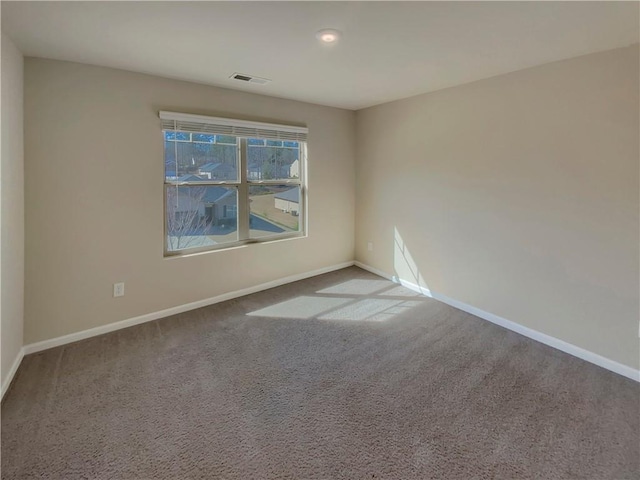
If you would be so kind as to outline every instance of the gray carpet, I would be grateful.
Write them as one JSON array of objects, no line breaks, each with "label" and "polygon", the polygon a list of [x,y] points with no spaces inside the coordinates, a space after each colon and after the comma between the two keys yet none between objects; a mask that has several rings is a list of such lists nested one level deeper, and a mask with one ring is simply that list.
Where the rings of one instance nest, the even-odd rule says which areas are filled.
[{"label": "gray carpet", "polygon": [[640,386],[636,383],[430,299],[419,296],[354,267],[25,357],[2,407],[2,479],[408,479],[563,478],[614,479],[640,477]]}]

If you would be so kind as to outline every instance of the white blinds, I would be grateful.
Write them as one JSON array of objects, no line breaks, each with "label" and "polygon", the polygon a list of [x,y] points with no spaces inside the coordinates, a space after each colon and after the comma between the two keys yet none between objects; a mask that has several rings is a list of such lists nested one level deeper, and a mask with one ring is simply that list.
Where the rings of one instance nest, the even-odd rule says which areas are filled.
[{"label": "white blinds", "polygon": [[225,118],[186,114],[174,112],[160,111],[159,116],[162,121],[162,130],[170,130],[227,135],[244,137],[307,142],[308,128],[275,124],[245,121]]}]

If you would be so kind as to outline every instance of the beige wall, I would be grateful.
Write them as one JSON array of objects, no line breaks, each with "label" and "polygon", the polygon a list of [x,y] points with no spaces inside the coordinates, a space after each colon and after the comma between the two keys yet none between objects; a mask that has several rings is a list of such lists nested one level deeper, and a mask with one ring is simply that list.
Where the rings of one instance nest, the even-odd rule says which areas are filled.
[{"label": "beige wall", "polygon": [[[354,255],[354,112],[81,64],[29,58],[25,62],[25,134],[26,222],[26,282],[25,343],[35,342],[207,298],[288,276],[352,260]],[[165,110],[309,126],[309,238],[261,244],[183,258],[163,259],[163,148],[158,110]],[[112,298],[112,283],[122,281],[126,282],[126,297]]]},{"label": "beige wall", "polygon": [[[638,369],[638,271],[639,191],[638,45],[559,62],[359,111],[358,113],[98,67],[38,59],[25,61],[26,271],[25,343],[35,342],[226,293],[286,276],[352,260],[354,245],[354,153],[357,146],[356,259],[447,296],[576,345]],[[170,110],[310,126],[309,237],[175,259],[162,258],[162,146],[157,110]],[[112,282],[126,281],[126,297],[112,299]],[[374,252],[367,251],[367,241],[374,242]]]},{"label": "beige wall", "polygon": [[[568,342],[638,369],[639,263],[639,51],[637,45],[550,64],[362,110],[357,113],[356,259],[449,297]],[[367,240],[375,243],[373,252],[367,251]]]},{"label": "beige wall", "polygon": [[0,310],[1,326],[1,373],[3,386],[22,346],[23,340],[24,268],[24,209],[23,116],[23,56],[6,35],[2,34],[1,44],[1,125],[0,210],[1,228],[0,242],[1,276],[0,280],[1,288]]}]

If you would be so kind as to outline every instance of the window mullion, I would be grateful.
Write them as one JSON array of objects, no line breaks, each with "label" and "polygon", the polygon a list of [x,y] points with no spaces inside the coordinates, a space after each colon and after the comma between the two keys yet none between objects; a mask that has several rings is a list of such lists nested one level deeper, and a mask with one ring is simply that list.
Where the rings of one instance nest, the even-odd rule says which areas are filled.
[{"label": "window mullion", "polygon": [[249,223],[250,212],[249,203],[249,196],[247,180],[247,164],[248,160],[247,155],[247,138],[240,138],[239,147],[239,151],[240,183],[238,187],[238,230],[239,240],[247,240],[249,237],[249,232],[250,228]]}]

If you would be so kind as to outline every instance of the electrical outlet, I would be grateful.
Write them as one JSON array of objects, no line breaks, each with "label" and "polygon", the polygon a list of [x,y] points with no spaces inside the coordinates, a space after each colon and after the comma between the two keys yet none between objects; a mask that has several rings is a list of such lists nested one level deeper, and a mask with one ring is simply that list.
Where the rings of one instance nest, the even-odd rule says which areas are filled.
[{"label": "electrical outlet", "polygon": [[373,242],[369,241],[367,245],[367,247],[368,251],[372,252],[374,248],[373,246]]},{"label": "electrical outlet", "polygon": [[124,282],[120,282],[122,283],[115,283],[113,286],[113,296],[115,297],[119,297],[124,296],[125,292],[125,286]]}]

